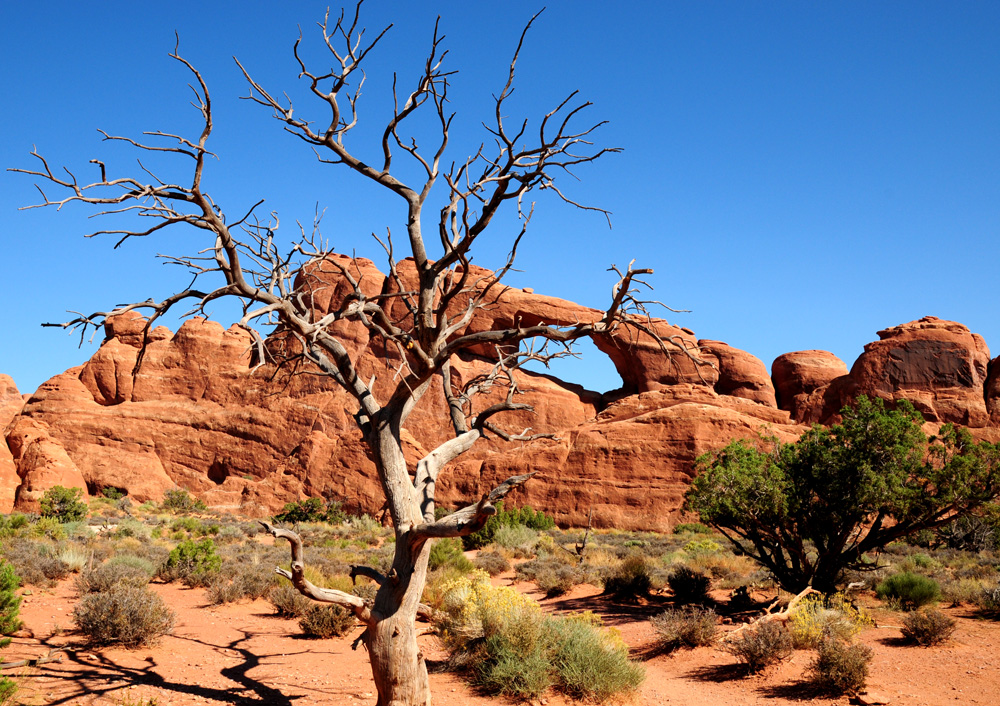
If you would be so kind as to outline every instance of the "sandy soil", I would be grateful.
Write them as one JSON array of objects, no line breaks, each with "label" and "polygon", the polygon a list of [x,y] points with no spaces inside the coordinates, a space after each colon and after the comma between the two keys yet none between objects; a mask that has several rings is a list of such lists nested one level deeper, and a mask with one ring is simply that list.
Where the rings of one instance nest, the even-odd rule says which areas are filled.
[{"label": "sandy soil", "polygon": [[[131,706],[141,699],[155,698],[158,706],[218,704],[375,704],[375,694],[364,649],[350,650],[353,637],[331,640],[309,640],[299,637],[296,622],[273,616],[270,604],[264,601],[219,607],[208,606],[203,590],[153,583],[153,587],[178,614],[177,627],[153,647],[136,650],[90,649],[72,629],[71,613],[76,597],[71,579],[50,590],[34,590],[20,610],[26,627],[4,654],[7,661],[40,656],[53,647],[68,647],[64,659],[28,669],[21,678],[22,698],[26,704],[111,704]],[[648,677],[634,703],[698,706],[824,704],[848,704],[848,699],[817,696],[801,680],[812,654],[797,651],[790,660],[763,676],[744,678],[731,655],[709,647],[658,655],[654,647],[654,634],[647,619],[668,604],[655,598],[645,605],[617,605],[598,595],[592,587],[579,587],[567,597],[541,601],[552,611],[593,610],[619,631],[646,668]],[[952,642],[932,649],[903,645],[898,627],[867,629],[860,637],[876,651],[868,691],[900,706],[997,703],[1000,684],[1000,623],[977,619],[973,613],[962,608],[944,610],[960,622]],[[475,694],[456,673],[432,673],[431,679],[435,702],[443,705],[504,703]],[[432,635],[421,637],[429,661],[444,658]],[[540,702],[549,706],[565,706],[569,701],[555,695]],[[898,616],[888,612],[878,617],[884,622],[898,621]]]}]

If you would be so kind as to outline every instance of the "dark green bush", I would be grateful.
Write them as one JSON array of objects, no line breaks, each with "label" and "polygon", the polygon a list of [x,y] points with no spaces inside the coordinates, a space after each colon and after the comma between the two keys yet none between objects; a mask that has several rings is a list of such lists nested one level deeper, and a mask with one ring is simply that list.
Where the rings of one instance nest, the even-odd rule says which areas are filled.
[{"label": "dark green bush", "polygon": [[221,567],[221,557],[216,553],[214,541],[207,538],[196,543],[192,540],[186,540],[179,543],[170,553],[166,561],[162,564],[157,573],[157,578],[168,582],[180,579],[190,586],[207,586],[211,584]]},{"label": "dark green bush", "polygon": [[355,623],[355,616],[347,609],[339,605],[332,604],[330,605],[314,605],[299,619],[299,624],[305,635],[316,638],[324,638],[341,637],[351,630]]},{"label": "dark green bush", "polygon": [[613,570],[613,572],[604,578],[604,593],[621,600],[634,600],[647,596],[651,585],[651,579],[646,559],[640,555],[632,555],[625,558],[621,565]]},{"label": "dark green bush", "polygon": [[[7,647],[12,640],[7,636],[17,631],[22,625],[19,615],[19,610],[21,599],[15,592],[20,584],[20,580],[9,563],[0,560],[0,649]],[[10,703],[18,688],[17,683],[0,675],[0,704]]]},{"label": "dark green bush", "polygon": [[912,612],[903,618],[902,634],[919,645],[930,646],[942,643],[948,640],[956,629],[956,621],[937,609],[931,608]]},{"label": "dark green bush", "polygon": [[481,551],[473,561],[474,567],[485,571],[491,576],[496,576],[510,570],[511,566],[508,560],[499,551]]},{"label": "dark green bush", "polygon": [[667,582],[674,595],[675,601],[680,604],[702,604],[709,601],[708,592],[711,582],[709,577],[682,564],[676,568],[668,575]]},{"label": "dark green bush", "polygon": [[658,634],[661,646],[668,651],[683,647],[690,648],[714,644],[718,634],[718,617],[712,609],[693,607],[682,609],[670,609],[652,618],[651,623]]},{"label": "dark green bush", "polygon": [[343,524],[349,517],[342,508],[342,503],[334,500],[325,501],[321,498],[316,497],[301,501],[286,503],[281,513],[274,516],[274,522],[292,524],[307,522],[325,522],[331,524]]},{"label": "dark green bush", "polygon": [[45,518],[52,518],[62,523],[81,520],[87,518],[88,510],[86,503],[81,500],[82,492],[81,488],[66,488],[62,486],[55,486],[45,491],[40,501],[41,511],[41,516]]},{"label": "dark green bush", "polygon": [[110,591],[88,594],[81,598],[73,612],[73,619],[79,630],[97,645],[117,644],[125,647],[132,648],[148,644],[172,628],[175,616],[159,596],[145,587],[123,586]]},{"label": "dark green bush", "polygon": [[495,534],[500,527],[521,525],[539,531],[549,530],[555,528],[555,523],[553,519],[529,506],[508,510],[504,508],[503,503],[499,502],[497,506],[497,513],[489,518],[483,528],[476,532],[462,538],[465,550],[481,549],[494,541]]},{"label": "dark green bush", "polygon": [[748,671],[752,673],[758,672],[790,655],[793,648],[793,640],[785,626],[775,621],[765,621],[743,631],[723,643],[723,648],[747,666]]},{"label": "dark green bush", "polygon": [[449,565],[463,572],[471,571],[474,567],[471,561],[463,554],[461,541],[457,538],[442,538],[434,541],[430,553],[428,566],[432,570],[436,570],[445,566]]},{"label": "dark green bush", "polygon": [[[0,636],[7,636],[17,631],[22,624],[19,618],[19,610],[21,599],[15,592],[21,583],[11,564],[0,560]],[[0,648],[6,647],[10,642],[9,638],[0,638]]]},{"label": "dark green bush", "polygon": [[902,572],[887,578],[876,586],[876,597],[904,610],[914,610],[928,604],[938,601],[941,596],[940,586],[936,581],[928,577],[910,572]]},{"label": "dark green bush", "polygon": [[101,492],[102,496],[113,501],[117,501],[127,496],[127,489],[123,489],[109,486],[102,489]]},{"label": "dark green bush", "polygon": [[810,681],[825,691],[836,694],[855,694],[864,690],[873,654],[871,649],[865,645],[834,639],[827,639],[820,643],[816,660],[810,665],[809,672]]}]

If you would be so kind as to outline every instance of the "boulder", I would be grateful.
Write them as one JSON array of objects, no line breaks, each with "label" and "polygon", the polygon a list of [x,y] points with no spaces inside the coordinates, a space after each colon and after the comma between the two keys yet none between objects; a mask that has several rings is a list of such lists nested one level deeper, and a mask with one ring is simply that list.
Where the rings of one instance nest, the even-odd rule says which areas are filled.
[{"label": "boulder", "polygon": [[751,400],[769,407],[777,407],[775,391],[770,375],[762,361],[751,354],[718,341],[708,340],[699,340],[698,345],[703,359],[712,360],[719,374],[713,389],[720,395],[727,395]]},{"label": "boulder", "polygon": [[843,395],[851,398],[862,394],[889,400],[908,399],[931,422],[952,422],[972,428],[982,428],[989,422],[984,393],[990,359],[989,350],[984,340],[961,324],[930,316],[880,331],[879,340],[868,344],[852,368],[850,374],[852,384]]},{"label": "boulder", "polygon": [[847,365],[831,352],[816,350],[808,350],[787,353],[776,358],[772,364],[772,377],[777,398],[777,406],[789,412],[795,421],[809,424],[817,422],[823,417],[826,403],[825,394],[834,380],[848,375]]}]

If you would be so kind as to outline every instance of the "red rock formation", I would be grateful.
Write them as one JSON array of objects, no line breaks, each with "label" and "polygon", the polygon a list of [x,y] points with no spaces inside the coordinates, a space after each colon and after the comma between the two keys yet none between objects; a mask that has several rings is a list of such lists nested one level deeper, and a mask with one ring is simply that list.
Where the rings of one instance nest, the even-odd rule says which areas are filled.
[{"label": "red rock formation", "polygon": [[[493,439],[477,446],[441,477],[438,497],[443,506],[472,500],[504,478],[533,469],[540,472],[513,500],[545,508],[562,524],[582,524],[593,507],[596,525],[663,531],[676,522],[696,456],[764,429],[784,440],[792,440],[806,428],[792,421],[829,420],[844,401],[859,393],[914,399],[932,420],[986,424],[984,384],[988,354],[982,340],[960,325],[929,318],[882,332],[850,372],[835,356],[817,350],[788,354],[775,361],[774,377],[780,409],[764,365],[753,356],[716,341],[698,341],[692,332],[655,319],[650,323],[671,355],[650,335],[623,327],[595,341],[614,361],[626,386],[606,397],[543,375],[521,372],[517,382],[537,412],[507,415],[504,422],[509,429],[556,433],[559,438],[512,446]],[[286,376],[264,367],[252,374],[251,341],[247,332],[195,318],[173,334],[159,326],[145,335],[145,320],[128,313],[107,322],[105,343],[86,364],[45,382],[6,428],[10,457],[0,455],[0,503],[12,463],[18,468],[16,506],[33,510],[41,493],[52,485],[79,486],[94,494],[109,486],[127,489],[134,500],[156,499],[176,484],[193,491],[211,505],[256,514],[271,513],[290,500],[330,493],[375,514],[382,506],[381,488],[352,418],[357,403],[330,380],[315,376]],[[594,320],[601,312],[523,290],[499,288],[468,325],[470,331],[541,322],[564,325]],[[398,290],[369,261],[332,258],[307,270],[299,281],[319,315],[335,309],[355,292],[343,273],[356,280],[364,298]],[[447,409],[436,380],[411,416],[405,438],[407,459],[414,462],[449,437]],[[362,374],[374,377],[373,395],[386,400],[396,384],[393,352],[382,351],[358,323],[341,322],[337,333],[358,357]],[[453,375],[458,384],[488,370],[495,352],[485,348],[454,362]],[[21,406],[17,390],[0,378],[0,408]],[[413,274],[411,262],[398,266],[403,289]],[[472,269],[469,276],[485,287],[485,271]],[[994,373],[990,412],[1000,402]],[[135,367],[144,335],[147,343],[140,368]],[[397,299],[395,316],[407,316]]]},{"label": "red rock formation", "polygon": [[[16,489],[20,483],[13,457],[4,438],[4,434],[0,434],[0,513],[9,513],[13,507]],[[12,378],[6,375],[0,374],[0,432],[4,430],[19,412],[23,405],[23,399]]]},{"label": "red rock formation", "polygon": [[964,325],[930,316],[878,332],[880,340],[868,344],[852,368],[850,376],[855,386],[851,393],[852,397],[861,394],[888,399],[908,399],[922,413],[927,421],[953,422],[973,428],[986,427],[989,417],[986,411],[984,389],[990,357],[988,347],[980,335],[971,333]]},{"label": "red rock formation", "polygon": [[777,403],[780,408],[789,412],[795,421],[808,424],[819,422],[823,415],[826,403],[825,395],[833,381],[848,374],[847,365],[834,354],[819,350],[810,350],[782,354],[772,364],[772,375],[777,396]]},{"label": "red rock formation", "polygon": [[775,389],[765,366],[760,359],[744,351],[733,348],[723,342],[701,339],[698,343],[702,359],[713,362],[718,372],[718,379],[713,388],[719,395],[727,395],[751,400],[769,407],[777,407]]},{"label": "red rock formation", "polygon": [[987,411],[990,416],[990,425],[1000,427],[1000,357],[992,360],[989,365],[987,379],[985,386],[985,400]]},{"label": "red rock formation", "polygon": [[459,463],[442,481],[446,497],[469,498],[495,482],[528,469],[540,471],[513,499],[546,510],[562,525],[584,526],[592,508],[594,526],[657,531],[667,531],[681,519],[683,498],[693,472],[695,458],[736,438],[751,437],[763,430],[785,442],[796,439],[806,427],[790,424],[787,413],[743,399],[719,395],[705,386],[685,383],[625,398],[609,406],[595,420],[568,431],[556,442],[543,442]]}]

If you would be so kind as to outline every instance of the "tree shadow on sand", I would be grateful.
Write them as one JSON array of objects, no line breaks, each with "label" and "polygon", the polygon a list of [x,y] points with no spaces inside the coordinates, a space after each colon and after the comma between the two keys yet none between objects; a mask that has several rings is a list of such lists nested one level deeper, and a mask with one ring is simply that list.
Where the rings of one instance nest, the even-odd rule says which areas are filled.
[{"label": "tree shadow on sand", "polygon": [[57,679],[75,683],[76,690],[47,701],[50,706],[75,702],[85,696],[98,696],[138,686],[153,687],[160,690],[243,706],[247,705],[290,706],[305,695],[286,695],[279,690],[249,676],[249,672],[260,665],[265,658],[295,656],[286,652],[258,655],[241,645],[253,635],[243,631],[243,636],[222,646],[188,637],[173,636],[173,638],[201,644],[225,655],[227,659],[240,658],[240,663],[219,669],[219,674],[235,683],[230,688],[217,688],[168,680],[155,671],[157,664],[151,657],[143,667],[131,667],[119,664],[108,656],[95,652],[89,652],[82,646],[51,645],[42,640],[44,646],[65,648],[66,660],[78,666],[73,672],[58,670],[58,662],[41,665],[25,678],[29,687],[33,679],[42,678],[49,680]]}]

